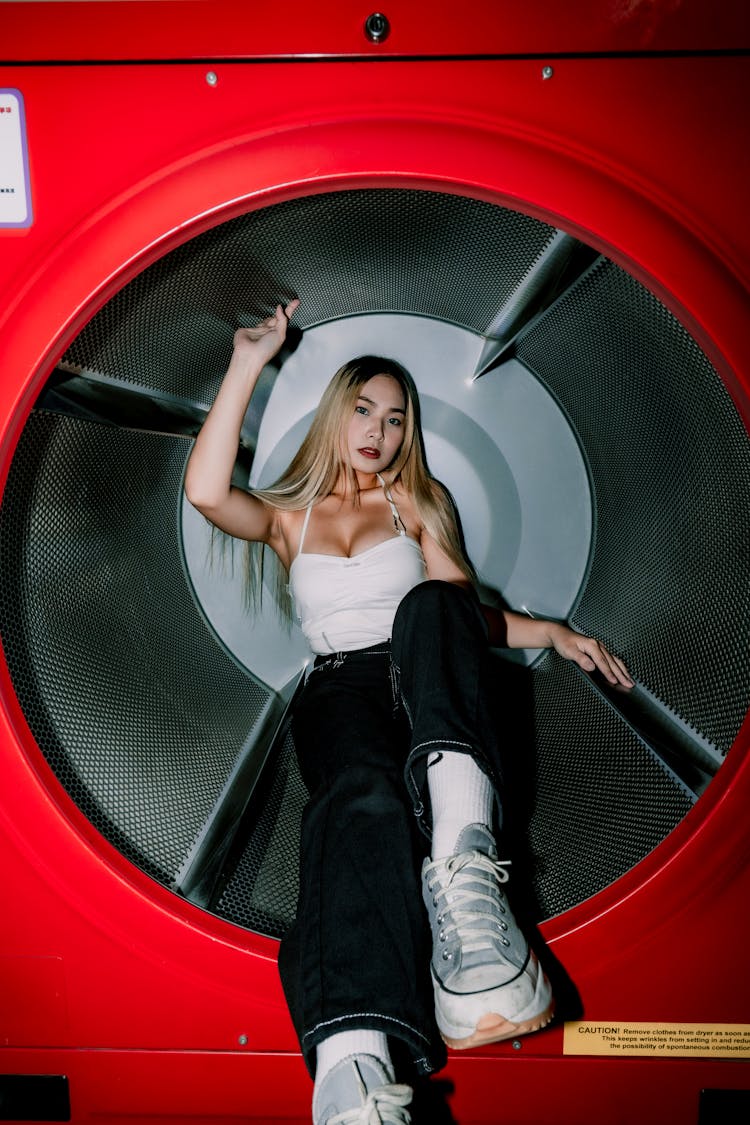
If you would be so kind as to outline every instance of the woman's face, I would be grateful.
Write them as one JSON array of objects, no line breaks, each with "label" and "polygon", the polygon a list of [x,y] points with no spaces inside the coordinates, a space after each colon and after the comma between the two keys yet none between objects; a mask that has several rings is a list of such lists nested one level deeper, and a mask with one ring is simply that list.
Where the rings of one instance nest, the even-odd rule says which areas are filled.
[{"label": "woman's face", "polygon": [[355,472],[374,473],[386,470],[397,454],[402,444],[406,405],[404,393],[398,381],[390,375],[381,374],[373,377],[362,385],[347,431],[347,448],[350,464]]}]

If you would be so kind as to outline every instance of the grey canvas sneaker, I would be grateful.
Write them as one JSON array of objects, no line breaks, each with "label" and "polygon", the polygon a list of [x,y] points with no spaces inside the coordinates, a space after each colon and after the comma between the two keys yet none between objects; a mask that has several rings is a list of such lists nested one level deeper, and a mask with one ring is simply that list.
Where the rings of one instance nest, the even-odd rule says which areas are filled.
[{"label": "grey canvas sneaker", "polygon": [[363,1054],[349,1057],[336,1064],[329,1072],[315,1091],[312,1108],[314,1125],[411,1125],[411,1116],[406,1108],[412,1101],[412,1090],[409,1086],[391,1083],[388,1075],[380,1060],[370,1055]]},{"label": "grey canvas sneaker", "polygon": [[484,825],[474,824],[463,829],[451,858],[424,862],[422,872],[423,893],[432,929],[433,953],[431,964],[437,1023],[444,1041],[452,1048],[463,1049],[515,1037],[540,1029],[552,1019],[554,1007],[550,984],[511,913],[502,885],[508,881],[507,863],[498,860],[493,838]]}]

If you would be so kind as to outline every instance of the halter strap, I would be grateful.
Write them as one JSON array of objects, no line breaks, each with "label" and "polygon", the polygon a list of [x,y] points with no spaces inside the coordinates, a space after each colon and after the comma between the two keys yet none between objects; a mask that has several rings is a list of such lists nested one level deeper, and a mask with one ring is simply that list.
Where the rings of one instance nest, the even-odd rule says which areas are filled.
[{"label": "halter strap", "polygon": [[392,514],[396,533],[402,536],[406,534],[405,529],[396,505],[393,499],[388,486],[386,484],[381,474],[377,473],[376,476],[378,481],[383,489],[384,494],[390,506]]},{"label": "halter strap", "polygon": [[307,508],[302,528],[296,558],[301,554],[304,540],[307,530],[312,509],[313,503],[311,502]]}]

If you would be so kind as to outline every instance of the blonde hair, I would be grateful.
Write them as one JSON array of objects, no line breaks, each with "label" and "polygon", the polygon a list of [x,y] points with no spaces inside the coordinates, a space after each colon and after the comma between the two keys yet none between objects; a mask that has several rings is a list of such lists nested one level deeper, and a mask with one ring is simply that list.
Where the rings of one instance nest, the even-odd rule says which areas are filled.
[{"label": "blonde hair", "polygon": [[[253,494],[272,507],[283,510],[300,510],[330,495],[344,474],[349,492],[356,498],[359,490],[356,476],[346,457],[346,431],[363,385],[376,375],[389,375],[400,385],[405,401],[402,444],[387,471],[388,484],[400,482],[413,501],[420,520],[443,551],[471,582],[477,577],[464,549],[455,507],[447,490],[428,472],[421,429],[418,392],[412,378],[403,366],[394,360],[375,356],[362,356],[345,363],[333,376],[322,397],[308,432],[293,460],[278,480],[266,488],[253,490]],[[248,604],[254,611],[260,608],[265,570],[269,560],[273,571],[272,590],[282,615],[291,620],[291,607],[287,592],[287,575],[277,555],[263,543],[247,542],[246,548],[246,588]]]}]

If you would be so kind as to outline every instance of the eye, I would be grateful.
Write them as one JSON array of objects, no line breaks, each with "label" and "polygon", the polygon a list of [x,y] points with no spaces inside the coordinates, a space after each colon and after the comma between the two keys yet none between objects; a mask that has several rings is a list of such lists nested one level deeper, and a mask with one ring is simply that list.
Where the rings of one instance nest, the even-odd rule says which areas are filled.
[{"label": "eye", "polygon": [[401,418],[397,417],[393,417],[388,420],[390,425],[397,427],[401,427],[403,423]]},{"label": "eye", "polygon": [[355,412],[359,413],[363,415],[369,414],[367,408],[361,405],[357,405],[355,408]]}]

